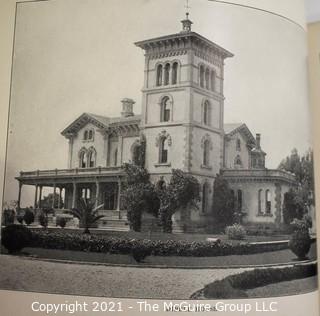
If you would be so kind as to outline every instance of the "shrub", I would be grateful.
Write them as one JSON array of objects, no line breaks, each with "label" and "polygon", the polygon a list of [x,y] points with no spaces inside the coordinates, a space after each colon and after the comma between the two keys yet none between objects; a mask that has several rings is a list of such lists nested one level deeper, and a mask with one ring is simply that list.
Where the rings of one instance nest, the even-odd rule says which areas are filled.
[{"label": "shrub", "polygon": [[48,225],[48,219],[47,215],[43,212],[41,212],[41,214],[39,216],[39,221],[40,225],[44,227],[45,229]]},{"label": "shrub", "polygon": [[135,243],[131,249],[131,254],[135,261],[139,263],[144,261],[143,260],[148,256],[151,255],[152,251],[148,246],[142,243],[137,243],[136,245]]},{"label": "shrub", "polygon": [[155,240],[106,237],[99,235],[94,235],[88,236],[78,233],[59,231],[33,230],[32,247],[37,247],[51,249],[97,252],[119,254],[133,254],[132,248],[141,249],[136,252],[146,253],[157,256],[183,256],[206,257],[233,255],[240,255],[251,254],[288,249],[288,243],[270,244],[251,244],[243,242],[235,245],[225,242],[218,241],[214,242],[198,242],[166,240],[167,241]]},{"label": "shrub", "polygon": [[20,251],[25,247],[29,245],[31,241],[32,235],[31,231],[26,227],[21,225],[11,224],[13,225],[6,226],[2,231],[2,245],[7,249],[9,253],[12,253]]},{"label": "shrub", "polygon": [[65,217],[60,217],[62,216],[56,218],[56,226],[61,226],[59,227],[64,228],[66,225],[67,221]]},{"label": "shrub", "polygon": [[2,221],[4,226],[6,226],[14,223],[14,219],[15,213],[13,209],[4,209],[3,213],[3,217]]},{"label": "shrub", "polygon": [[28,208],[27,208],[23,217],[23,219],[27,225],[29,225],[34,222],[35,217],[33,212]]},{"label": "shrub", "polygon": [[237,296],[242,292],[234,292],[237,290],[246,290],[268,285],[269,284],[293,280],[311,277],[317,275],[317,265],[315,262],[314,264],[294,266],[293,267],[277,268],[260,268],[229,276],[222,280],[216,281],[205,286],[204,293],[206,298],[230,298],[229,291],[236,294],[231,298],[241,297],[243,296]]},{"label": "shrub", "polygon": [[306,255],[307,255],[310,249],[312,241],[311,240],[309,233],[309,225],[306,221],[302,220],[297,220],[297,219],[293,221],[291,225],[294,227],[294,231],[290,238],[289,245],[290,248],[293,253],[301,260],[307,259]]},{"label": "shrub", "polygon": [[246,235],[246,231],[244,227],[242,225],[238,224],[234,224],[231,226],[227,226],[225,230],[225,232],[227,235],[229,239],[234,240],[241,240],[245,239]]}]

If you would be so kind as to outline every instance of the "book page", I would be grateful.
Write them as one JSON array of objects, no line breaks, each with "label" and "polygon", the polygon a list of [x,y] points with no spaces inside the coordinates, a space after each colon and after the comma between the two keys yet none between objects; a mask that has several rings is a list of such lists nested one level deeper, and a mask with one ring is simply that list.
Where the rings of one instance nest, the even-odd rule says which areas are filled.
[{"label": "book page", "polygon": [[[307,65],[308,51],[304,1],[179,1],[145,1],[51,0],[26,2],[2,1],[1,8],[7,28],[3,35],[7,41],[2,51],[3,71],[1,105],[2,135],[0,142],[3,186],[2,206],[2,239],[0,281],[0,301],[4,314],[27,315],[88,315],[115,312],[126,315],[145,313],[170,314],[187,311],[202,313],[214,312],[230,315],[288,314],[318,316],[317,254],[313,154],[314,141],[309,100],[315,104],[317,90],[313,81],[309,85]],[[313,45],[317,28],[316,24],[309,27],[312,58],[316,63],[320,48]],[[311,67],[310,75],[316,78],[318,74]]]}]

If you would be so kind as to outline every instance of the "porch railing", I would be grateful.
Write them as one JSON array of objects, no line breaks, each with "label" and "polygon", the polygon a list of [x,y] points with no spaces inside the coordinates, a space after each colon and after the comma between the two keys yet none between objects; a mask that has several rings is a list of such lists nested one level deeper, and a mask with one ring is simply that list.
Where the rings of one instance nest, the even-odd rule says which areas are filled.
[{"label": "porch railing", "polygon": [[73,175],[94,174],[105,174],[117,172],[119,172],[123,169],[119,166],[116,166],[112,167],[105,167],[83,168],[62,169],[44,170],[39,170],[23,172],[22,170],[20,173],[20,177],[31,177],[52,176],[58,176]]}]

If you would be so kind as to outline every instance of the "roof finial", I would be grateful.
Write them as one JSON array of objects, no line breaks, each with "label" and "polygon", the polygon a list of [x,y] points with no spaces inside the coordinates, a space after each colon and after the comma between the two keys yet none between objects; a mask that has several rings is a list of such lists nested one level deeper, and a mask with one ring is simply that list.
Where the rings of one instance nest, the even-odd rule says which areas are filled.
[{"label": "roof finial", "polygon": [[191,25],[193,24],[191,20],[189,20],[189,10],[191,7],[189,5],[189,0],[186,0],[186,6],[185,4],[186,14],[186,19],[185,19],[181,21],[183,25],[183,29],[182,32],[190,32],[191,30]]}]

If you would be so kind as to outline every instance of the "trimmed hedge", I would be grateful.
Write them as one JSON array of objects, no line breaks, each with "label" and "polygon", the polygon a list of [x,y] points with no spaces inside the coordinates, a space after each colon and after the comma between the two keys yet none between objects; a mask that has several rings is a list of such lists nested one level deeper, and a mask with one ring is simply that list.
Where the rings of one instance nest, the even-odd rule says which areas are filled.
[{"label": "trimmed hedge", "polygon": [[21,251],[24,247],[30,246],[31,242],[33,236],[30,230],[26,227],[22,225],[11,224],[2,229],[1,236],[2,234],[1,242],[3,246],[7,249],[9,253],[13,253]]},{"label": "trimmed hedge", "polygon": [[[246,271],[242,273],[229,276],[224,279],[216,281],[205,286],[203,293],[206,298],[217,298],[221,299],[230,298],[231,293],[233,298],[246,296],[245,290],[251,289],[264,286],[275,283],[311,277],[317,275],[317,263],[312,264],[293,266],[294,267],[276,268],[263,268]],[[235,292],[238,295],[234,296]]]},{"label": "trimmed hedge", "polygon": [[96,235],[88,235],[77,233],[71,233],[64,231],[54,231],[54,232],[39,230],[32,230],[32,239],[30,247],[41,248],[79,251],[118,254],[132,254],[132,249],[142,249],[147,255],[164,256],[184,256],[205,257],[235,255],[243,255],[274,251],[280,250],[289,248],[287,243],[273,244],[252,244],[243,242],[235,245],[230,243],[224,243],[220,241],[214,242],[198,242],[182,241],[166,240],[166,241],[142,239],[107,237]]}]

